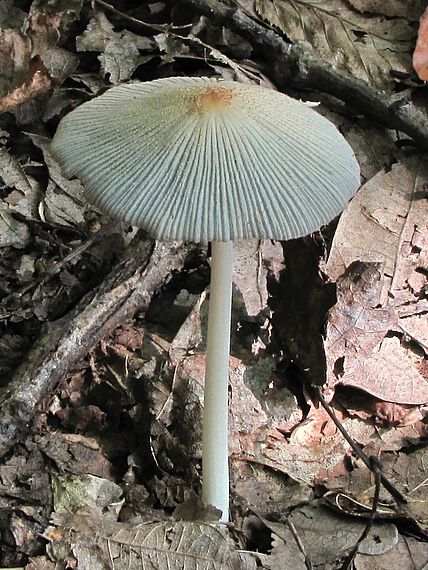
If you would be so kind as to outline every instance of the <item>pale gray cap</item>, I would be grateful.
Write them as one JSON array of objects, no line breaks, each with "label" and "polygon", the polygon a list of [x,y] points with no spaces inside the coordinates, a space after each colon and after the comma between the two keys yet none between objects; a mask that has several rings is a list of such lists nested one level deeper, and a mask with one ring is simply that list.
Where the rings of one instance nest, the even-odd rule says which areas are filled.
[{"label": "pale gray cap", "polygon": [[85,186],[88,201],[110,215],[145,229],[160,240],[223,241],[245,238],[286,240],[309,234],[329,222],[344,209],[360,185],[359,168],[351,148],[333,124],[307,105],[275,91],[256,86],[207,78],[167,78],[144,83],[120,85],[76,109],[62,120],[52,143],[52,149],[67,176],[77,175]]}]

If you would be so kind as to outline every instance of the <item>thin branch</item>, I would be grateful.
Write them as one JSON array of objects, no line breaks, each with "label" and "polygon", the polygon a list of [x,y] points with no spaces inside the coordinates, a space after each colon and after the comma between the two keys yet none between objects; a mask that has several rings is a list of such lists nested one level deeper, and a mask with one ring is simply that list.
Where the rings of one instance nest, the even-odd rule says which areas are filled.
[{"label": "thin branch", "polygon": [[304,557],[305,565],[308,570],[313,570],[312,562],[310,556],[305,547],[299,536],[297,531],[294,525],[288,516],[285,521],[285,522],[294,538],[297,544],[299,549]]},{"label": "thin branch", "polygon": [[[349,444],[355,453],[363,462],[367,466],[369,470],[373,472],[373,459],[366,455],[359,445],[355,442],[347,432],[337,417],[332,407],[327,404],[319,387],[314,387],[320,402],[331,418],[340,432]],[[379,471],[380,482],[384,487],[394,498],[399,504],[406,504],[407,500],[398,489],[396,489],[392,483],[387,479],[383,473]]]},{"label": "thin branch", "polygon": [[139,19],[133,17],[119,10],[112,5],[108,3],[103,0],[95,0],[95,3],[107,10],[128,21],[139,26],[144,26],[153,29],[162,33],[166,33],[172,30],[191,28],[192,24],[188,24],[179,26],[175,26],[167,24],[158,24],[145,22]]},{"label": "thin branch", "polygon": [[71,311],[59,320],[46,325],[37,344],[30,352],[25,363],[19,367],[11,381],[0,392],[0,456],[4,455],[26,432],[39,403],[56,385],[96,344],[119,324],[134,315],[137,310],[143,311],[147,309],[154,294],[165,282],[174,270],[178,270],[182,265],[185,257],[192,246],[179,245],[175,243],[154,245],[152,240],[145,240],[136,248],[132,259],[115,268],[97,290],[90,293]]},{"label": "thin branch", "polygon": [[360,537],[346,558],[340,570],[350,570],[352,564],[358,551],[360,545],[363,541],[368,536],[370,531],[373,526],[379,502],[381,482],[381,466],[375,457],[371,457],[371,469],[375,476],[375,491],[371,511],[364,530]]}]

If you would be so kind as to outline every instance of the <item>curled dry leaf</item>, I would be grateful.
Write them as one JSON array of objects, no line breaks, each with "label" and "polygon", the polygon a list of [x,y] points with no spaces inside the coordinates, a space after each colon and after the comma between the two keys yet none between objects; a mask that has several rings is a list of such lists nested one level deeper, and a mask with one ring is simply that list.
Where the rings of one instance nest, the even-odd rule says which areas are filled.
[{"label": "curled dry leaf", "polygon": [[421,15],[418,36],[416,47],[413,56],[413,66],[421,80],[428,81],[428,6],[422,16]]}]

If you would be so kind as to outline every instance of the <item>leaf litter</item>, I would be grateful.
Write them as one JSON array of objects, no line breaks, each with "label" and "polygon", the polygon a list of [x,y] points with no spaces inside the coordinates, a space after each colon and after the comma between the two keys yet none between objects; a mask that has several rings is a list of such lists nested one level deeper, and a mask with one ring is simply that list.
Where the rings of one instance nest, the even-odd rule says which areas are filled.
[{"label": "leaf litter", "polygon": [[[320,58],[379,89],[389,91],[394,86],[390,71],[406,73],[411,72],[411,43],[414,39],[414,31],[408,20],[408,12],[401,18],[387,18],[374,14],[368,16],[352,9],[345,0],[330,0],[326,3],[315,0],[257,0],[256,5],[257,11],[263,18],[286,34],[293,43],[308,42]],[[418,6],[411,4],[416,14]]]},{"label": "leaf litter", "polygon": [[428,8],[426,8],[420,19],[419,31],[416,46],[413,55],[413,66],[418,74],[419,78],[424,81],[428,80]]},{"label": "leaf litter", "polygon": [[[0,463],[0,503],[3,509],[1,565],[23,565],[29,570],[56,568],[136,567],[149,562],[156,568],[189,566],[199,559],[201,568],[254,568],[256,563],[266,568],[307,567],[302,549],[319,568],[334,567],[359,538],[365,523],[359,519],[370,510],[374,487],[369,470],[359,462],[324,410],[316,405],[309,383],[321,384],[347,430],[369,455],[379,456],[390,479],[408,496],[408,505],[398,508],[384,491],[375,532],[355,558],[355,568],[393,567],[390,557],[402,557],[404,568],[427,563],[426,464],[425,452],[427,395],[426,224],[426,167],[422,157],[396,150],[391,131],[339,110],[334,119],[350,133],[368,181],[338,223],[320,234],[284,245],[243,243],[237,248],[230,385],[230,439],[234,533],[229,536],[202,522],[205,508],[194,493],[199,491],[201,414],[209,269],[204,251],[197,251],[154,298],[146,314],[138,312],[103,339],[41,402],[28,430]],[[139,8],[128,21],[103,11],[80,12],[79,2],[68,12],[58,11],[54,20],[35,1],[30,15],[10,9],[5,16],[6,55],[19,40],[22,59],[9,62],[10,77],[2,103],[12,116],[3,116],[1,161],[2,267],[1,290],[3,372],[10,375],[40,336],[45,323],[65,313],[103,281],[104,275],[135,248],[135,231],[109,222],[83,204],[79,182],[65,180],[49,154],[48,142],[61,115],[110,84],[178,73],[232,73],[224,66],[240,52],[251,58],[252,43],[198,15],[191,29],[201,43],[171,40],[167,30],[159,34],[158,20],[172,21],[166,6]],[[333,61],[342,69],[388,90],[400,87],[389,71],[409,72],[415,17],[401,11],[399,1],[354,3],[330,2],[323,10],[324,36],[315,27],[315,2],[292,2],[306,26],[283,29],[291,42],[310,41],[315,52]],[[30,60],[36,53],[45,84],[36,86]],[[243,61],[233,72],[249,69],[267,85],[255,62]],[[174,522],[170,515],[183,504],[183,511],[197,522]],[[27,17],[36,38],[31,45],[21,27]],[[155,21],[153,34],[134,24],[137,19]],[[210,61],[205,46],[210,44],[223,57]],[[66,41],[57,47],[58,29]],[[276,14],[286,5],[276,2]],[[359,57],[343,58],[346,51]]]},{"label": "leaf litter", "polygon": [[424,160],[407,159],[392,166],[391,172],[380,172],[366,184],[341,218],[325,269],[330,278],[338,281],[338,303],[330,310],[325,345],[329,386],[338,382],[361,388],[384,400],[407,404],[419,404],[428,402],[426,361],[427,347],[427,302],[425,297],[427,258],[424,243],[428,231],[424,200],[425,187],[428,174]]}]

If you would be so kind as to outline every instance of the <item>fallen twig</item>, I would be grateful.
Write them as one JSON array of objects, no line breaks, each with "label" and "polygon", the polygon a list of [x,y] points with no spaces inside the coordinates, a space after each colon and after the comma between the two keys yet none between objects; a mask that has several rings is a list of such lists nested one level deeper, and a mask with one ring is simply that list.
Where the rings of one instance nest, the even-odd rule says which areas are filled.
[{"label": "fallen twig", "polygon": [[402,494],[385,476],[379,469],[378,467],[374,468],[373,458],[368,457],[357,443],[351,438],[335,414],[333,409],[325,400],[319,387],[314,387],[320,402],[331,418],[340,432],[344,437],[355,453],[363,462],[367,466],[370,471],[374,472],[377,477],[379,477],[380,482],[384,487],[399,504],[407,504],[407,499]]},{"label": "fallen twig", "polygon": [[367,537],[373,526],[379,502],[381,482],[381,467],[376,458],[371,458],[371,469],[375,476],[375,491],[369,518],[368,518],[366,526],[360,537],[346,558],[340,570],[350,570],[360,545]]},{"label": "fallen twig", "polygon": [[25,433],[39,403],[72,368],[81,359],[104,337],[120,323],[133,315],[137,310],[145,312],[154,294],[165,282],[170,274],[181,267],[186,256],[192,246],[186,246],[175,243],[155,243],[151,240],[146,240],[139,243],[132,259],[115,268],[104,281],[97,290],[90,293],[69,313],[57,321],[47,324],[38,342],[30,352],[25,363],[19,367],[11,381],[0,392],[0,456],[4,455],[9,449]]}]

